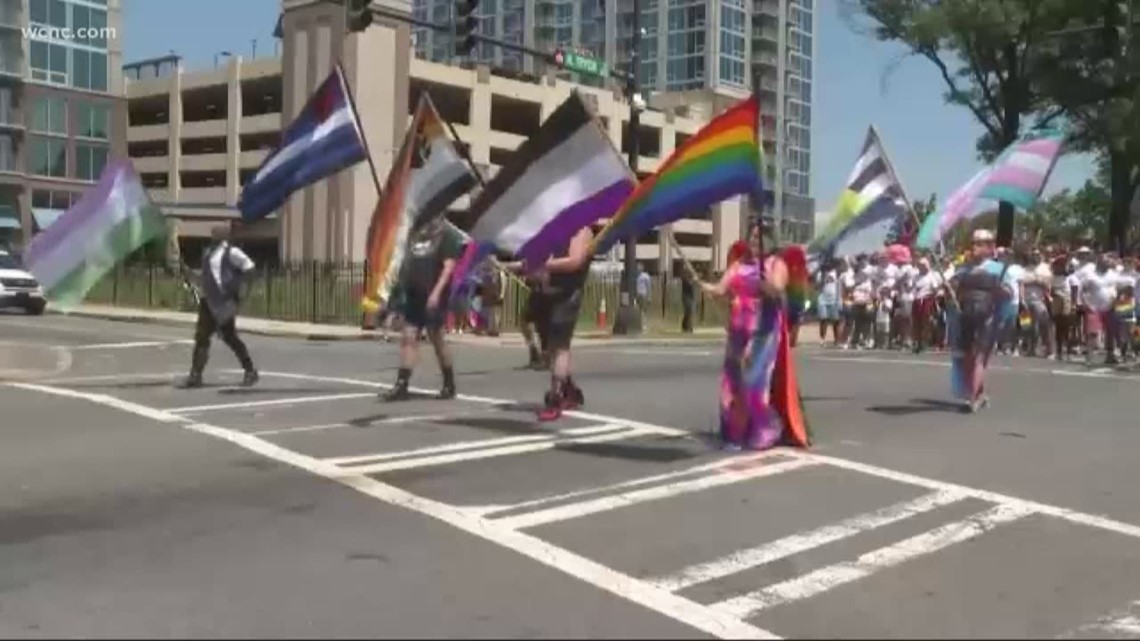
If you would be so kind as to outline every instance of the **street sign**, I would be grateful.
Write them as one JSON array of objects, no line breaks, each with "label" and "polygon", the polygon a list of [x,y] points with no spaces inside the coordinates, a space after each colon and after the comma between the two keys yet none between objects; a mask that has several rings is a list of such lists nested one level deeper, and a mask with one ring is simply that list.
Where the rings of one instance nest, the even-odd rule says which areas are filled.
[{"label": "street sign", "polygon": [[592,57],[569,51],[559,49],[554,52],[554,62],[560,67],[566,70],[582,74],[603,77],[608,76],[608,69],[606,64],[602,61]]}]

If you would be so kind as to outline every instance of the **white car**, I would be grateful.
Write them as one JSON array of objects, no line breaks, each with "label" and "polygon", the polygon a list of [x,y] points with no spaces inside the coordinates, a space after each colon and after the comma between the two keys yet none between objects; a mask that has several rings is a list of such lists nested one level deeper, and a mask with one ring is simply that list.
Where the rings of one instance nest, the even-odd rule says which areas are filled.
[{"label": "white car", "polygon": [[46,302],[42,288],[33,275],[24,270],[19,257],[0,250],[0,308],[20,308],[29,314],[36,315],[43,315],[46,307]]}]

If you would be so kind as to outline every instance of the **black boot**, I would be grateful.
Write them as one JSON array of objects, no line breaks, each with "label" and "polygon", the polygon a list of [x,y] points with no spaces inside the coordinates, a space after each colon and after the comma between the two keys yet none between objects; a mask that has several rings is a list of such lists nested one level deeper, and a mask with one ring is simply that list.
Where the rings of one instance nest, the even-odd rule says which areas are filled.
[{"label": "black boot", "polygon": [[184,386],[190,389],[200,388],[203,384],[202,375],[208,361],[209,353],[209,345],[196,345],[193,350],[192,355],[192,363],[189,375],[185,381]]},{"label": "black boot", "polygon": [[242,385],[245,387],[254,387],[258,382],[260,377],[256,369],[250,367],[245,370]]},{"label": "black boot", "polygon": [[563,406],[567,409],[572,410],[584,406],[584,394],[580,388],[573,382],[572,378],[567,378],[562,387]]},{"label": "black boot", "polygon": [[408,400],[412,397],[408,388],[411,374],[411,370],[407,368],[399,368],[397,380],[394,387],[381,395],[382,399],[387,402],[392,402]]},{"label": "black boot", "polygon": [[527,367],[533,370],[539,370],[543,368],[543,361],[541,352],[534,346],[529,346],[529,359]]},{"label": "black boot", "polygon": [[442,368],[443,385],[437,396],[438,400],[450,400],[455,398],[457,393],[453,367]]}]

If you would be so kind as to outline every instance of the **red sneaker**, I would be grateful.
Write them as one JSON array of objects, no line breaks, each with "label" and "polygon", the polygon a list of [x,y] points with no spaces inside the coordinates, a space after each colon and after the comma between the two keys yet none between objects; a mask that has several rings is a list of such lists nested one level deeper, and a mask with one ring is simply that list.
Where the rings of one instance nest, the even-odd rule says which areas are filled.
[{"label": "red sneaker", "polygon": [[561,418],[565,406],[565,402],[562,397],[551,392],[547,392],[544,398],[544,406],[537,411],[538,419],[543,422],[553,421]]}]

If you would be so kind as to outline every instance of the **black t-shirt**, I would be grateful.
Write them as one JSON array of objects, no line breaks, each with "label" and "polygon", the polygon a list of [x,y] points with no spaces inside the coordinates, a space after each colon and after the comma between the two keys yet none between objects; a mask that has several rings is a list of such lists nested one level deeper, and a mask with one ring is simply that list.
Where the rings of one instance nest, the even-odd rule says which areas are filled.
[{"label": "black t-shirt", "polygon": [[460,249],[457,242],[451,239],[445,230],[440,231],[416,234],[408,241],[407,254],[404,265],[404,283],[408,290],[428,295],[435,286],[443,269],[444,261],[459,259]]}]

